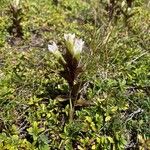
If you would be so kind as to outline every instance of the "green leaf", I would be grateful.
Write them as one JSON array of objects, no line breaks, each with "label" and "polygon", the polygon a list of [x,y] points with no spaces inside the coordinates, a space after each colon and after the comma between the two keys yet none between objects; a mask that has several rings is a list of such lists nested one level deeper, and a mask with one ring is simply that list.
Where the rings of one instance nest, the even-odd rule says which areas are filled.
[{"label": "green leaf", "polygon": [[107,137],[107,139],[108,139],[110,143],[114,143],[114,141],[111,137]]},{"label": "green leaf", "polygon": [[110,121],[111,117],[109,116],[108,115],[105,119],[106,122]]}]

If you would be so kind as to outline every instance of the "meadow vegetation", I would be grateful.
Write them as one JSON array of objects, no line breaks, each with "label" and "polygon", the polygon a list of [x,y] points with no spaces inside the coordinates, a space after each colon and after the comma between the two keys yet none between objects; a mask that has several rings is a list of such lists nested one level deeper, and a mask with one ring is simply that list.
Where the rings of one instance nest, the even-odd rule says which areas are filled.
[{"label": "meadow vegetation", "polygon": [[104,150],[150,150],[150,48],[150,2],[146,0],[61,0],[0,0],[0,150]]}]

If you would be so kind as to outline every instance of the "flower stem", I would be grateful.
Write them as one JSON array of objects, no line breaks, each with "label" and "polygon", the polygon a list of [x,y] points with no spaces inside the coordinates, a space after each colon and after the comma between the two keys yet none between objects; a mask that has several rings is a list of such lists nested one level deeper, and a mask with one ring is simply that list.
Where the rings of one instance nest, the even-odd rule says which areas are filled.
[{"label": "flower stem", "polygon": [[73,122],[74,112],[74,105],[71,93],[72,93],[72,87],[69,94],[69,102],[70,106],[69,115],[69,122]]}]

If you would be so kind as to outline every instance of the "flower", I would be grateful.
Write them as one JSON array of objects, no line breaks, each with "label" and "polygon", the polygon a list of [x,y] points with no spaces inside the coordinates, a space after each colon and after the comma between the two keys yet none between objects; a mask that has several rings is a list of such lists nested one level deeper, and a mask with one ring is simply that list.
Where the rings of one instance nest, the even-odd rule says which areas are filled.
[{"label": "flower", "polygon": [[13,6],[13,7],[17,8],[19,6],[20,0],[14,0],[12,4]]},{"label": "flower", "polygon": [[48,44],[48,50],[53,53],[56,53],[54,52],[58,51],[58,47],[54,41],[52,45]]},{"label": "flower", "polygon": [[20,0],[16,0],[15,2],[17,7],[18,6],[20,2]]},{"label": "flower", "polygon": [[84,42],[82,39],[75,39],[74,46],[74,51],[75,55],[78,54],[80,54],[81,53],[83,48]]},{"label": "flower", "polygon": [[68,33],[70,34],[64,34],[64,39],[68,42],[72,44],[74,43],[75,38],[75,34]]},{"label": "flower", "polygon": [[74,34],[68,33],[70,34],[64,34],[65,43],[67,48],[67,51],[73,56],[74,55],[74,51],[73,50],[75,38],[75,34]]},{"label": "flower", "polygon": [[68,33],[70,34],[64,34],[64,38],[66,43],[67,49],[73,56],[74,57],[77,59],[80,59],[80,53],[81,53],[83,48],[84,42],[82,39],[79,39],[75,37],[75,34],[74,34]]},{"label": "flower", "polygon": [[54,56],[59,60],[60,64],[64,65],[66,63],[62,55],[58,49],[58,47],[54,41],[51,45],[49,43],[48,46],[48,50],[52,53],[53,53]]}]

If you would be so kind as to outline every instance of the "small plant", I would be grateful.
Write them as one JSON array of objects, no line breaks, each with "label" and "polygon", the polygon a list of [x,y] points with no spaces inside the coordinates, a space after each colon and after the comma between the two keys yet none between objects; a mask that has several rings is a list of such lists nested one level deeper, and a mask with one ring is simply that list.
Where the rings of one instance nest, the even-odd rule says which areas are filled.
[{"label": "small plant", "polygon": [[66,52],[63,54],[59,51],[57,46],[55,42],[54,41],[52,45],[48,45],[48,48],[50,52],[52,52],[59,62],[63,67],[63,69],[64,70],[60,71],[60,75],[68,82],[70,94],[69,93],[70,103],[70,120],[73,120],[74,108],[75,103],[77,99],[78,92],[80,87],[80,82],[78,82],[76,81],[78,77],[83,71],[83,66],[81,63],[81,54],[83,47],[84,43],[85,42],[81,40],[83,39],[79,39],[75,37],[75,34],[65,34],[64,36],[66,48]]},{"label": "small plant", "polygon": [[12,20],[12,24],[8,29],[8,31],[12,36],[22,38],[23,36],[23,32],[21,23],[22,19],[22,9],[23,8],[19,7],[20,0],[15,0],[15,2],[14,0],[12,4],[11,2],[9,9],[10,19]]}]

